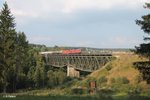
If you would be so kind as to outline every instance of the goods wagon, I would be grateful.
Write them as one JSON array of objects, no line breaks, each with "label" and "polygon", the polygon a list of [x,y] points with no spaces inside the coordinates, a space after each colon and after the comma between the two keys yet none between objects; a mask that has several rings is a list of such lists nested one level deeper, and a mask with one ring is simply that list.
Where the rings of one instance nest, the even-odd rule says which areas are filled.
[{"label": "goods wagon", "polygon": [[62,54],[80,54],[81,52],[81,50],[79,49],[74,49],[70,50],[64,50],[63,49]]}]

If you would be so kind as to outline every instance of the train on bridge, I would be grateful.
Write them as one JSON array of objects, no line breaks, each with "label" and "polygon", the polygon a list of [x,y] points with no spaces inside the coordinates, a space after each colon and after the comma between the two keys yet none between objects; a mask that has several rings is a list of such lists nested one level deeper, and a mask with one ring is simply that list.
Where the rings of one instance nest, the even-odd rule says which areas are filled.
[{"label": "train on bridge", "polygon": [[39,53],[43,55],[46,54],[59,55],[88,55],[86,54],[91,55],[100,55],[111,56],[112,54],[107,52],[106,54],[106,52],[96,53],[92,53],[85,51],[84,51],[80,49],[71,49],[69,50],[65,50],[55,51],[51,51],[41,52]]},{"label": "train on bridge", "polygon": [[39,53],[42,54],[81,54],[81,49],[73,49],[69,50],[66,50],[54,51],[41,52]]}]

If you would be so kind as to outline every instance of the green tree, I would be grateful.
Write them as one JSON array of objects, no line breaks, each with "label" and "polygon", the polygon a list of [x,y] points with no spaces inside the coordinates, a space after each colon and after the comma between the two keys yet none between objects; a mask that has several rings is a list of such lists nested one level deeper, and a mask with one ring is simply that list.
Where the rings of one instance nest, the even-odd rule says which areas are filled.
[{"label": "green tree", "polygon": [[48,81],[47,79],[48,83],[47,81],[48,88],[49,87],[51,88],[55,86],[55,79],[54,72],[51,70],[50,69],[47,73],[47,75]]},{"label": "green tree", "polygon": [[45,74],[45,69],[44,60],[43,60],[41,55],[38,54],[36,58],[37,58],[36,63],[35,75],[34,78],[36,87],[40,87],[43,86],[44,88]]},{"label": "green tree", "polygon": [[23,80],[25,77],[29,68],[27,61],[28,57],[28,42],[24,33],[22,32],[17,33],[15,29],[14,17],[13,16],[10,11],[6,2],[5,2],[2,9],[0,13],[0,63],[0,82],[2,87],[3,85],[3,92],[6,92],[6,88],[9,92],[15,92],[17,84],[20,80],[19,79]]},{"label": "green tree", "polygon": [[27,86],[25,84],[26,82],[24,81],[27,81],[27,78],[25,78],[27,75],[27,73],[29,69],[28,62],[27,64],[28,60],[27,62],[28,58],[28,48],[29,50],[28,42],[24,33],[23,32],[19,32],[18,34],[17,32],[16,44],[15,51],[16,55],[15,53],[16,61],[16,65],[15,69],[16,67],[15,74],[15,78],[14,76],[15,83],[13,87],[14,87],[14,91],[16,87],[19,88],[21,88],[20,84],[22,84],[22,88],[23,87]]},{"label": "green tree", "polygon": [[0,61],[2,62],[0,66],[1,70],[1,77],[0,75],[3,85],[3,92],[6,92],[6,89],[9,83],[8,84],[8,79],[11,72],[13,72],[15,65],[15,53],[14,51],[16,38],[16,34],[15,27],[14,18],[11,13],[6,2],[5,4],[4,2],[3,7],[0,13],[0,43],[1,41],[0,48],[1,51],[0,56],[1,54]]},{"label": "green tree", "polygon": [[67,76],[66,75],[62,70],[60,70],[57,72],[58,80],[58,84],[63,84]]},{"label": "green tree", "polygon": [[[142,19],[140,20],[136,20],[136,24],[139,25],[144,32],[145,33],[149,35],[150,35],[150,14],[142,16]],[[136,53],[141,54],[141,55],[146,57],[149,58],[150,61],[150,43],[149,42],[147,43],[140,44],[140,46],[138,47],[136,47]],[[149,36],[145,36],[147,37],[144,37],[145,42],[146,41],[150,41],[150,37]],[[150,3],[146,3],[145,6],[145,8],[150,9]]]},{"label": "green tree", "polygon": [[[136,47],[136,53],[148,58],[149,60],[149,61],[145,62],[147,61],[143,62],[138,62],[134,63],[134,64],[139,71],[140,69],[140,71],[142,74],[143,79],[147,81],[148,84],[150,84],[150,71],[149,71],[150,69],[150,41],[149,43],[150,39],[150,35],[149,37],[150,33],[150,14],[149,14],[142,16],[142,19],[140,20],[136,20],[136,24],[139,25],[144,32],[144,33],[148,35],[145,37],[144,36],[144,41],[146,41],[146,43],[139,44],[141,45],[138,47]],[[150,10],[150,3],[146,3],[145,6],[146,9]]]}]

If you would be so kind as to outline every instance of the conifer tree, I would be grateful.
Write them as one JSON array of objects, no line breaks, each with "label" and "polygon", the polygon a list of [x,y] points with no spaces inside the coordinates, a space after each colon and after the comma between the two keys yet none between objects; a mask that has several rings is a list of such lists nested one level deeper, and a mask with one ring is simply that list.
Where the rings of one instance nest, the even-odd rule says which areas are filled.
[{"label": "conifer tree", "polygon": [[[141,45],[138,47],[136,47],[136,53],[141,55],[142,56],[147,57],[149,60],[149,61],[140,62],[136,62],[134,63],[137,69],[138,68],[142,74],[143,79],[147,81],[148,84],[150,84],[150,36],[149,37],[150,33],[150,14],[149,14],[142,16],[142,19],[140,20],[136,20],[136,24],[139,25],[144,32],[144,33],[148,35],[145,37],[144,36],[144,41],[146,41],[146,43],[139,44]],[[150,3],[146,3],[145,6],[146,9],[150,10]]]},{"label": "conifer tree", "polygon": [[45,67],[44,62],[42,58],[42,56],[38,55],[37,54],[36,60],[37,58],[36,62],[36,66],[34,78],[35,82],[35,85],[38,87],[44,86],[45,74]]},{"label": "conifer tree", "polygon": [[13,69],[15,65],[15,51],[14,53],[15,46],[16,36],[17,38],[15,28],[14,18],[11,13],[6,2],[5,2],[2,9],[0,13],[0,42],[1,40],[0,48],[1,52],[0,50],[0,56],[1,54],[0,60],[2,63],[0,65],[1,71],[2,73],[1,77],[3,84],[3,92],[6,92],[6,89],[9,83],[8,82],[8,76]]},{"label": "conifer tree", "polygon": [[[138,47],[136,47],[136,53],[141,54],[141,55],[146,57],[149,58],[150,61],[150,41],[149,43],[150,39],[150,36],[146,36],[145,38],[144,36],[144,40],[148,42],[146,43],[140,44],[140,46]],[[142,16],[142,19],[140,20],[136,20],[136,24],[140,26],[141,26],[141,28],[144,32],[146,34],[150,35],[150,14],[149,14]],[[145,8],[149,10],[150,10],[150,3],[146,3]]]},{"label": "conifer tree", "polygon": [[[17,32],[17,36],[15,46],[15,56],[16,64],[15,69],[16,67],[15,71],[14,75],[15,74],[14,80],[15,82],[14,91],[17,86],[18,83],[19,87],[21,86],[19,85],[22,80],[22,78],[28,75],[26,74],[28,73],[27,71],[29,70],[29,66],[27,65],[28,63],[27,64],[28,60],[28,48],[29,50],[28,45],[28,40],[27,42],[26,37],[24,33],[23,32],[19,32],[18,34]],[[20,78],[21,80],[19,80]]]}]

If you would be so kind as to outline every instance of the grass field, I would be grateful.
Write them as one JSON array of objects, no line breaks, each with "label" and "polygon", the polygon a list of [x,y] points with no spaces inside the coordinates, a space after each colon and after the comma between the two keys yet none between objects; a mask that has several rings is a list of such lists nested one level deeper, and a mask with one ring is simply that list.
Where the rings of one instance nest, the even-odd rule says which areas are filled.
[{"label": "grass field", "polygon": [[8,98],[1,96],[0,95],[0,100],[150,100],[150,98],[146,97],[136,96],[117,96],[113,97],[109,96],[17,96],[13,98],[7,97]]}]

